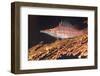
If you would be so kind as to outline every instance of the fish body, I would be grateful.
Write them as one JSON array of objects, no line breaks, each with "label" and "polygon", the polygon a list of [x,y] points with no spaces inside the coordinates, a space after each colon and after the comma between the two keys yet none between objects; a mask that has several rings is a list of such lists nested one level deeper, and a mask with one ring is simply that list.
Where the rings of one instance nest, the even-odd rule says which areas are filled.
[{"label": "fish body", "polygon": [[54,37],[63,39],[64,38],[70,38],[76,36],[81,35],[85,33],[86,33],[87,30],[85,29],[86,30],[82,29],[84,30],[79,30],[74,27],[70,25],[68,26],[64,26],[60,24],[57,26],[57,27],[49,29],[39,31],[42,33],[44,33]]}]

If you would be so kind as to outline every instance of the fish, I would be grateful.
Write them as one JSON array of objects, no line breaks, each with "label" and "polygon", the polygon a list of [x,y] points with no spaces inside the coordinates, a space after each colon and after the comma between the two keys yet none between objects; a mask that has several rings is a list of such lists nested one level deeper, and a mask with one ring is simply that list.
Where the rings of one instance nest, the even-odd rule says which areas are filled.
[{"label": "fish", "polygon": [[64,39],[65,38],[70,38],[84,34],[87,34],[87,28],[82,29],[80,30],[78,29],[73,25],[69,23],[61,23],[63,22],[59,23],[59,25],[53,28],[42,30],[39,32],[47,34],[56,38]]}]

